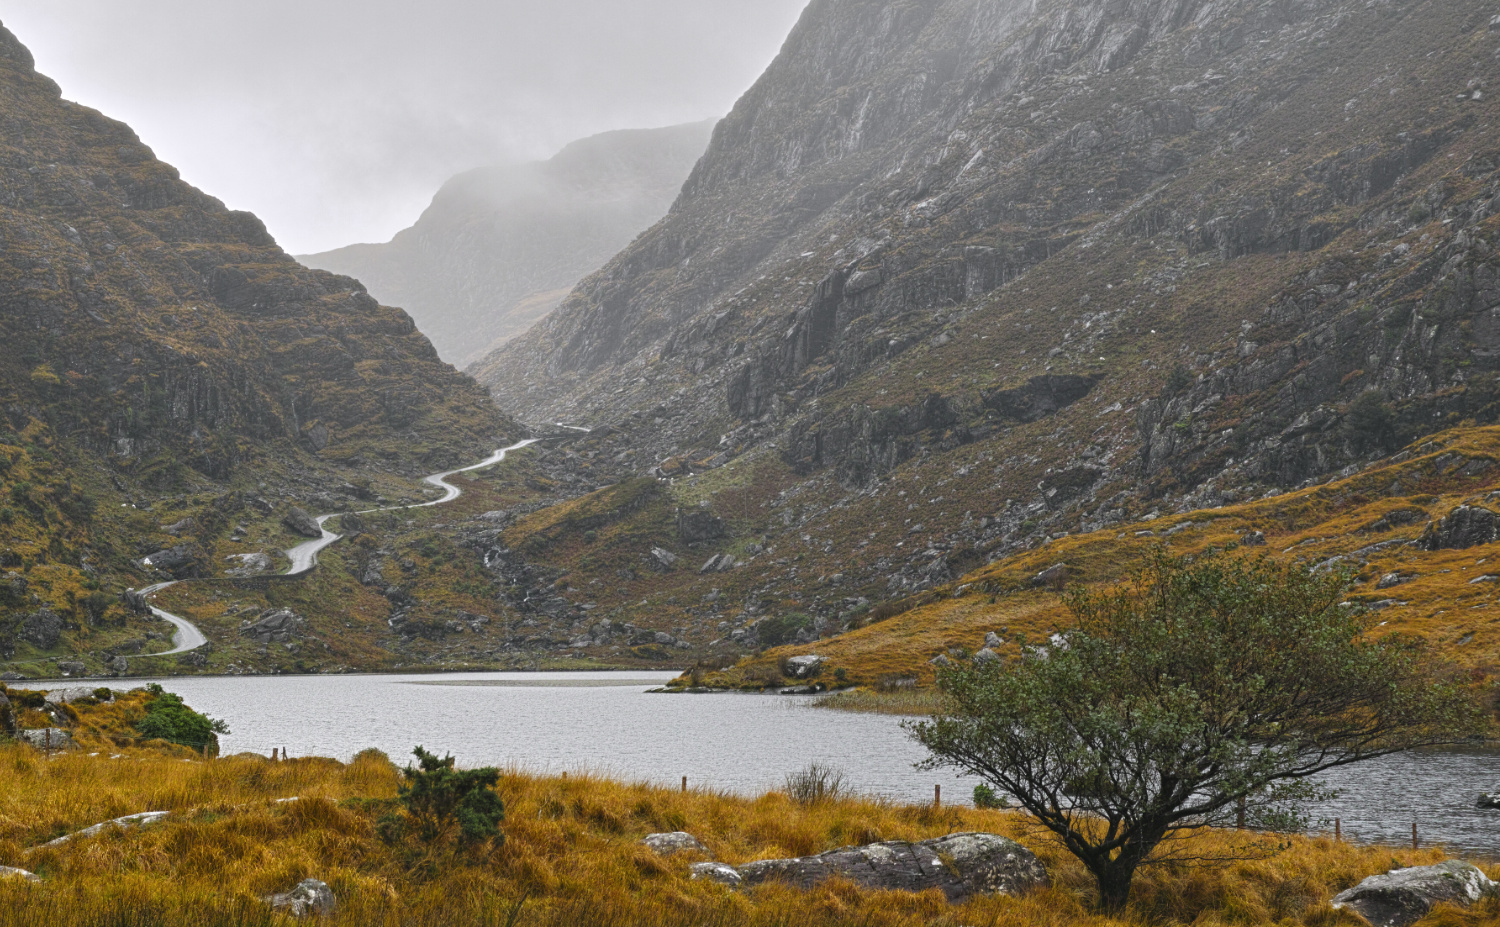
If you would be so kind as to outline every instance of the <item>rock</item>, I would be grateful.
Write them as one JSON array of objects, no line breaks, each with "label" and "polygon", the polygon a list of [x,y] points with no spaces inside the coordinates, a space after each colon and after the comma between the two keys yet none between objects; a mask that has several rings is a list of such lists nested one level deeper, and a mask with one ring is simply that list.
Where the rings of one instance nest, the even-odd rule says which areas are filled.
[{"label": "rock", "polygon": [[1500,810],[1500,790],[1487,793],[1481,793],[1477,800],[1476,807],[1480,809],[1491,810]]},{"label": "rock", "polygon": [[141,563],[148,568],[162,570],[178,578],[183,578],[191,574],[197,568],[198,548],[194,543],[186,543],[167,549],[158,551],[144,558]]},{"label": "rock", "polygon": [[1369,877],[1354,887],[1335,896],[1331,904],[1335,909],[1348,910],[1364,918],[1376,927],[1406,927],[1425,916],[1435,903],[1444,902],[1460,906],[1467,906],[1496,891],[1498,886],[1471,864],[1456,859],[1430,866],[1394,869],[1387,873]]},{"label": "rock", "polygon": [[193,517],[186,517],[171,525],[163,526],[163,531],[174,536],[179,536],[191,530],[195,525]]},{"label": "rock", "polygon": [[1003,638],[994,631],[986,632],[983,648],[993,649],[1003,646],[1005,642]]},{"label": "rock", "polygon": [[96,688],[78,686],[46,691],[46,701],[53,704],[62,704],[74,702],[86,698],[94,698]]},{"label": "rock", "polygon": [[826,691],[826,687],[820,683],[809,684],[785,687],[778,690],[778,694],[791,696],[800,695],[810,695],[819,694]]},{"label": "rock", "polygon": [[815,655],[803,655],[789,658],[785,661],[787,669],[794,678],[811,678],[818,675],[826,661],[824,657]]},{"label": "rock", "polygon": [[270,572],[274,565],[272,558],[264,552],[230,555],[225,559],[238,565],[226,570],[225,576],[247,578]]},{"label": "rock", "polygon": [[318,880],[309,878],[302,881],[289,893],[272,895],[266,899],[272,910],[295,917],[316,916],[330,916],[335,913],[337,906],[336,897],[328,885]]},{"label": "rock", "polygon": [[70,733],[65,729],[50,727],[39,729],[28,729],[19,731],[17,735],[18,739],[38,749],[64,750],[73,748],[75,744]]},{"label": "rock", "polygon": [[986,833],[961,833],[916,843],[893,841],[840,849],[809,857],[751,862],[736,869],[743,885],[755,885],[775,879],[806,890],[832,877],[846,878],[868,888],[919,892],[934,888],[940,889],[951,903],[959,903],[977,895],[1003,894],[1012,896],[1049,883],[1045,867],[1029,850],[1008,838]]},{"label": "rock", "polygon": [[59,846],[77,838],[94,836],[110,829],[128,829],[156,824],[170,817],[170,812],[159,811],[132,814],[90,826],[79,831],[59,837],[42,845],[46,847]]},{"label": "rock", "polygon": [[25,675],[12,671],[8,671],[6,672],[0,673],[0,681],[22,681],[28,679]]},{"label": "rock", "polygon": [[978,651],[973,657],[973,662],[977,665],[986,665],[1001,662],[1001,656],[990,648],[986,647]]},{"label": "rock", "polygon": [[1240,545],[1246,547],[1256,547],[1265,546],[1267,542],[1263,532],[1259,531],[1252,531],[1241,536],[1239,540]]},{"label": "rock", "polygon": [[0,576],[0,600],[7,599],[12,602],[17,603],[25,601],[29,586],[29,582],[23,574],[12,572],[7,572]]},{"label": "rock", "polygon": [[1417,542],[1418,546],[1429,551],[1448,549],[1464,549],[1493,542],[1496,538],[1500,520],[1496,513],[1482,507],[1461,505],[1427,528]]},{"label": "rock", "polygon": [[695,853],[704,855],[712,859],[712,855],[705,846],[694,836],[685,832],[673,832],[669,833],[651,833],[639,841],[660,855],[669,856],[678,853]]},{"label": "rock", "polygon": [[1384,590],[1406,582],[1407,578],[1398,573],[1388,573],[1381,576],[1376,586],[1376,590]]},{"label": "rock", "polygon": [[929,661],[930,664],[940,668],[948,668],[953,665],[953,661],[948,658],[946,654],[939,654]]},{"label": "rock", "polygon": [[340,526],[342,531],[345,535],[352,536],[363,533],[366,529],[366,525],[364,521],[357,513],[350,512],[342,515],[340,519]]},{"label": "rock", "polygon": [[243,621],[238,632],[262,644],[291,642],[300,631],[305,621],[291,609],[269,609],[261,613],[256,619]]},{"label": "rock", "polygon": [[724,521],[708,511],[701,509],[697,510],[679,510],[677,514],[677,531],[679,539],[684,543],[691,544],[719,539],[727,535],[727,527]]},{"label": "rock", "polygon": [[719,567],[721,556],[716,554],[709,558],[698,571],[701,575],[716,571]]},{"label": "rock", "polygon": [[123,656],[116,656],[108,662],[109,669],[115,676],[123,676],[128,675],[129,670],[129,666],[127,658]]},{"label": "rock", "polygon": [[1031,585],[1035,587],[1058,587],[1067,579],[1067,565],[1063,563],[1058,563],[1036,574],[1031,581]]},{"label": "rock", "polygon": [[668,550],[655,546],[650,552],[649,558],[653,567],[664,572],[674,569],[679,557]]},{"label": "rock", "polygon": [[732,555],[726,553],[721,556],[717,568],[717,572],[725,572],[735,566],[737,562],[736,558]]},{"label": "rock", "polygon": [[63,624],[62,618],[50,609],[45,607],[23,618],[17,631],[17,638],[42,650],[54,649],[59,643]]},{"label": "rock", "polygon": [[11,878],[21,878],[33,882],[41,882],[40,877],[28,871],[22,869],[5,866],[0,866],[0,879]]},{"label": "rock", "polygon": [[738,871],[733,867],[723,863],[709,861],[696,863],[692,865],[690,870],[692,879],[707,879],[731,887],[738,887],[743,881]]},{"label": "rock", "polygon": [[80,662],[68,661],[61,661],[56,664],[59,672],[66,677],[86,675],[86,665]]},{"label": "rock", "polygon": [[1500,575],[1494,574],[1485,574],[1470,580],[1468,584],[1476,584],[1490,582],[1494,582],[1498,579],[1500,579]]},{"label": "rock", "polygon": [[321,538],[323,533],[322,529],[314,518],[302,508],[293,506],[282,519],[282,524],[290,530],[300,535],[314,539]]}]

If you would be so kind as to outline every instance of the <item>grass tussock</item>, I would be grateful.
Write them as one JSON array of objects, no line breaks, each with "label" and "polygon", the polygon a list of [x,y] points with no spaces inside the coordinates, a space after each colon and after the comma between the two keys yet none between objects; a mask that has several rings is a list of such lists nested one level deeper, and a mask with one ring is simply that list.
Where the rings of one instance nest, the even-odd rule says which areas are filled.
[{"label": "grass tussock", "polygon": [[886,691],[861,687],[832,693],[818,697],[815,701],[815,706],[851,712],[885,714],[908,716],[929,716],[937,713],[942,706],[942,695],[934,688],[920,688],[894,689]]},{"label": "grass tussock", "polygon": [[[802,805],[780,792],[748,799],[707,792],[682,792],[579,776],[557,779],[505,773],[498,784],[506,805],[505,839],[467,848],[450,844],[387,843],[377,836],[376,822],[390,807],[401,777],[393,764],[373,750],[347,764],[311,758],[278,763],[243,755],[208,761],[133,751],[118,759],[71,754],[47,758],[21,747],[0,748],[0,865],[22,866],[43,875],[43,883],[0,879],[0,926],[37,927],[191,924],[208,926],[279,924],[260,899],[311,876],[326,881],[338,895],[341,911],[331,923],[367,925],[624,925],[737,927],[987,925],[1026,927],[1285,924],[1327,927],[1350,922],[1327,907],[1332,894],[1394,864],[1425,864],[1442,858],[1442,852],[1352,846],[1318,838],[1291,838],[1288,850],[1274,857],[1209,867],[1177,863],[1150,868],[1139,878],[1131,909],[1122,919],[1093,914],[1093,882],[1071,858],[1013,814],[972,809],[901,806],[847,796]],[[731,863],[798,855],[877,840],[922,839],[965,829],[1005,833],[1033,847],[1054,876],[1054,886],[1019,899],[985,898],[954,908],[938,895],[872,891],[836,881],[805,893],[772,884],[744,894],[688,878],[688,858],[660,858],[637,843],[647,832],[693,832],[720,859]],[[48,839],[106,819],[143,810],[170,810],[174,816],[159,825],[38,849]],[[1500,907],[1437,911],[1430,923],[1458,927],[1495,923]],[[1244,839],[1229,832],[1193,837],[1193,855],[1219,856]]]}]

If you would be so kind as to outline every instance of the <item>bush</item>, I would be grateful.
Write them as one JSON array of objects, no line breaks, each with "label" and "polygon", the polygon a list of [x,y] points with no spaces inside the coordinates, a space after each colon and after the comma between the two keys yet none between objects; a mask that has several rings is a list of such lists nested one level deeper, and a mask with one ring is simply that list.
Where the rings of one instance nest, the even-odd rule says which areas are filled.
[{"label": "bush", "polygon": [[136,731],[147,739],[157,739],[199,750],[211,746],[211,752],[217,753],[218,743],[216,735],[231,732],[224,721],[210,718],[195,711],[184,704],[180,696],[164,691],[159,684],[151,684],[147,689],[155,696],[147,703],[145,717],[135,725]]},{"label": "bush", "polygon": [[785,791],[793,801],[805,806],[809,806],[838,799],[847,793],[843,772],[835,767],[814,762],[802,771],[787,775],[786,780]]},{"label": "bush", "polygon": [[398,790],[398,801],[404,810],[404,815],[383,817],[379,825],[380,834],[390,843],[411,831],[428,844],[455,837],[460,845],[470,846],[487,840],[504,841],[498,825],[504,820],[504,804],[494,789],[499,777],[498,768],[487,767],[470,770],[457,770],[452,755],[440,759],[418,746],[413,751],[419,762],[419,767],[408,766],[402,772],[406,781]]},{"label": "bush", "polygon": [[973,790],[973,803],[976,808],[985,809],[1003,809],[1009,807],[1009,803],[1005,796],[996,792],[988,785],[982,783],[975,786]]},{"label": "bush", "polygon": [[764,618],[757,626],[757,638],[762,647],[769,648],[788,643],[794,640],[798,631],[808,628],[812,625],[812,619],[804,613],[793,612],[782,615]]}]

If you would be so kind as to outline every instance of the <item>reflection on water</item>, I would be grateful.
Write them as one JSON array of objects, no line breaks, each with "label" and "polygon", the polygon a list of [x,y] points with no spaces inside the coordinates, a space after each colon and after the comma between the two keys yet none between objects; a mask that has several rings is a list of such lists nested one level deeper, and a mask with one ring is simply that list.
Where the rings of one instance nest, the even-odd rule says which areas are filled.
[{"label": "reflection on water", "polygon": [[[378,747],[401,763],[415,745],[456,755],[464,765],[511,765],[535,771],[588,770],[628,780],[675,784],[685,775],[696,786],[752,795],[781,785],[785,775],[816,761],[839,766],[857,791],[905,802],[931,801],[934,784],[942,785],[945,800],[967,800],[975,781],[913,768],[925,753],[901,731],[898,718],[817,710],[800,698],[753,694],[653,695],[645,692],[672,677],[673,673],[521,673],[513,674],[188,678],[158,680],[199,710],[228,721],[233,733],[223,739],[224,752],[290,750],[292,755],[324,755],[347,759],[363,747]],[[1348,838],[1408,845],[1414,817],[1423,841],[1486,854],[1500,854],[1500,811],[1479,811],[1474,805],[1480,792],[1500,789],[1500,753],[1489,749],[1412,753],[1336,771],[1327,780],[1344,794],[1318,811],[1319,817],[1340,818]]]}]

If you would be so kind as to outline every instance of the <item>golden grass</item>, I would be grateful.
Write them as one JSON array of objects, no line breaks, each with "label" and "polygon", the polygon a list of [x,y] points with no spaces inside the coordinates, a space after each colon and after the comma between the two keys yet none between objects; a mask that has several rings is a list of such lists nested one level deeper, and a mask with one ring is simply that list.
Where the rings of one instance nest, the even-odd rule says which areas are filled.
[{"label": "golden grass", "polygon": [[817,707],[860,713],[888,714],[906,716],[922,716],[936,714],[942,705],[941,697],[934,688],[904,689],[884,692],[862,687],[834,692],[818,697],[814,703]]},{"label": "golden grass", "polygon": [[[855,925],[981,924],[1023,927],[1353,923],[1326,907],[1332,894],[1392,865],[1434,863],[1443,853],[1336,844],[1325,838],[1294,837],[1282,855],[1212,868],[1177,863],[1151,867],[1140,875],[1130,912],[1115,920],[1094,914],[1092,882],[1081,868],[1016,814],[968,809],[901,806],[856,798],[802,807],[777,792],[749,799],[698,791],[687,793],[575,775],[564,780],[508,773],[499,784],[508,808],[505,844],[474,852],[385,845],[374,833],[374,822],[397,789],[398,772],[379,755],[363,755],[351,764],[312,758],[279,763],[244,755],[205,762],[130,750],[119,760],[73,754],[48,759],[26,748],[0,747],[0,863],[41,873],[42,884],[0,880],[0,925],[231,925],[276,923],[259,898],[313,876],[329,883],[341,901],[335,924],[410,925],[505,924],[518,903],[517,927],[548,925]],[[982,830],[1012,835],[1033,847],[1055,877],[1053,886],[1023,898],[986,898],[951,907],[937,894],[870,891],[841,880],[804,893],[774,884],[741,894],[688,878],[689,858],[659,858],[636,842],[647,832],[689,830],[727,863],[805,854],[878,840],[927,838],[955,831]],[[53,836],[144,809],[174,812],[163,824],[32,850]],[[1493,903],[1466,912],[1443,911],[1431,921],[1453,927],[1494,923],[1500,909]],[[1219,832],[1193,837],[1191,851],[1211,855],[1243,841],[1236,834]]]},{"label": "golden grass", "polygon": [[[1487,494],[1500,488],[1500,426],[1457,428],[1428,437],[1403,453],[1344,479],[1256,501],[1180,514],[1057,539],[978,569],[944,587],[921,594],[912,610],[815,645],[772,649],[706,681],[710,684],[743,685],[764,678],[781,657],[814,651],[827,658],[825,672],[843,669],[848,682],[869,686],[886,676],[913,677],[929,685],[935,676],[930,659],[953,648],[977,651],[989,630],[1000,634],[1013,654],[1022,636],[1037,644],[1071,620],[1057,592],[1029,587],[1030,578],[1056,563],[1067,563],[1071,581],[1100,585],[1121,581],[1152,546],[1166,543],[1177,554],[1236,544],[1247,532],[1262,531],[1268,545],[1246,550],[1314,562],[1341,555],[1357,574],[1350,601],[1385,604],[1374,619],[1380,632],[1395,631],[1424,638],[1480,682],[1500,679],[1500,581],[1479,579],[1500,574],[1500,542],[1459,550],[1426,551],[1404,543],[1420,536],[1426,524],[1465,503],[1500,508]],[[1421,513],[1414,522],[1382,526],[1381,519],[1399,509]],[[1381,575],[1398,572],[1409,579],[1395,587],[1376,589]]]}]

